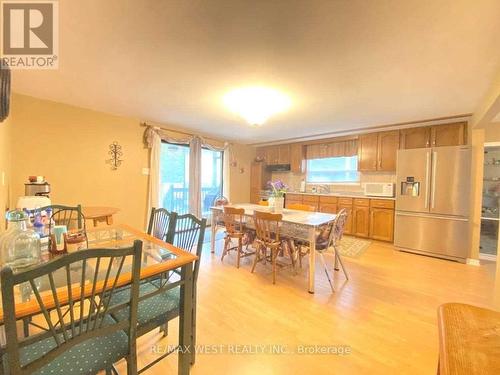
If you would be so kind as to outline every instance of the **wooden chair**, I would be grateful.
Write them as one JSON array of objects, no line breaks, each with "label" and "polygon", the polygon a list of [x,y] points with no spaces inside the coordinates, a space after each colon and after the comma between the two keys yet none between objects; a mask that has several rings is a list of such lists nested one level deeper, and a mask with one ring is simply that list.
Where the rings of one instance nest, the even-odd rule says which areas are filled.
[{"label": "wooden chair", "polygon": [[[180,312],[180,289],[179,282],[172,279],[171,275],[180,274],[179,270],[174,271],[140,284],[139,302],[137,314],[137,320],[138,324],[137,335],[141,336],[159,327],[167,335],[169,321],[179,316]],[[186,251],[195,252],[198,258],[194,263],[193,274],[192,310],[187,312],[192,314],[191,340],[193,347],[196,343],[196,289],[207,219],[199,219],[190,214],[176,216],[173,240],[174,245]],[[112,315],[118,322],[129,319],[129,310],[123,308]],[[175,351],[167,351],[145,366],[140,372],[144,371]],[[127,288],[116,294],[114,298],[117,302],[127,299],[130,292]],[[194,364],[195,358],[195,353],[191,352],[191,363]]]},{"label": "wooden chair", "polygon": [[[56,258],[44,264],[15,273],[8,267],[1,269],[1,288],[6,338],[6,346],[1,348],[0,358],[5,362],[0,365],[9,375],[42,374],[58,373],[63,374],[93,374],[104,369],[108,375],[113,372],[113,364],[123,358],[127,359],[127,374],[137,374],[136,349],[137,312],[141,261],[142,241],[134,241],[134,245],[128,248],[96,249],[83,250]],[[30,316],[36,315],[44,321],[38,325],[41,332],[25,338],[18,338],[16,324],[15,289],[29,285],[33,295],[31,302],[35,308]],[[111,303],[112,299],[121,283],[126,282],[124,275],[130,272],[131,277],[128,297],[120,303]],[[130,317],[125,321],[117,322],[109,316],[114,312],[125,308],[130,311]],[[50,285],[49,290],[42,294],[38,289],[38,284],[44,281]],[[64,281],[63,286],[56,286],[57,280]],[[125,265],[125,259],[132,260]],[[67,311],[63,312],[63,307],[68,307]],[[16,312],[26,314],[26,310]]]},{"label": "wooden chair", "polygon": [[[282,241],[280,237],[280,227],[282,219],[282,214],[276,214],[272,213],[255,211],[253,216],[256,233],[256,237],[255,241],[256,249],[255,256],[251,272],[253,273],[258,262],[266,263],[268,261],[272,263],[273,284],[276,283],[277,258],[282,248]],[[293,268],[294,266],[295,262],[293,257],[290,253]]]},{"label": "wooden chair", "polygon": [[293,204],[289,204],[287,208],[296,210],[312,212],[316,211],[316,210],[315,206],[308,205],[304,204],[296,203],[291,203]]},{"label": "wooden chair", "polygon": [[[243,217],[245,212],[243,208],[238,208],[225,206],[222,217],[223,224],[225,227],[225,231],[224,246],[221,261],[223,261],[224,257],[232,251],[236,251],[237,257],[237,268],[239,268],[241,258],[255,254],[255,252],[248,251],[248,241],[245,251],[243,248],[243,241],[246,235],[245,230],[245,226],[243,222]],[[237,246],[231,246],[233,238],[238,241]]]},{"label": "wooden chair", "polygon": [[147,233],[159,239],[168,243],[172,243],[174,234],[175,224],[177,213],[169,211],[163,208],[152,208],[148,225]]}]

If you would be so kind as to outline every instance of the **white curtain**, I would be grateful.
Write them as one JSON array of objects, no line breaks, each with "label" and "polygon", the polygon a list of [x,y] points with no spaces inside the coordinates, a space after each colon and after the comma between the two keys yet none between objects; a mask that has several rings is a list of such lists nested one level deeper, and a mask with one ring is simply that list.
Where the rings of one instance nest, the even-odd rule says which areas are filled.
[{"label": "white curtain", "polygon": [[232,149],[231,145],[228,144],[223,152],[223,196],[227,198],[229,202],[230,200],[230,171],[232,159]]},{"label": "white curtain", "polygon": [[190,144],[189,165],[189,212],[197,217],[201,217],[201,150],[202,144],[200,138],[196,136],[191,138]]},{"label": "white curtain", "polygon": [[223,195],[229,199],[230,171],[230,165],[232,157],[229,143],[225,142],[221,147],[221,142],[212,142],[199,136],[191,135],[172,136],[170,132],[158,127],[148,126],[145,132],[144,139],[145,143],[151,150],[149,189],[149,194],[148,203],[149,207],[148,214],[152,207],[159,207],[161,194],[160,187],[160,159],[161,141],[180,144],[189,144],[190,149],[189,182],[189,212],[201,218],[201,162],[202,146],[211,150],[224,152],[223,159]]},{"label": "white curtain", "polygon": [[[149,169],[150,167],[149,184],[148,209],[147,214],[148,215],[153,207],[155,208],[159,207],[160,199],[160,165],[161,143],[161,139],[159,135],[155,132],[151,132],[150,136],[150,162]],[[147,215],[147,219],[150,218]]]}]

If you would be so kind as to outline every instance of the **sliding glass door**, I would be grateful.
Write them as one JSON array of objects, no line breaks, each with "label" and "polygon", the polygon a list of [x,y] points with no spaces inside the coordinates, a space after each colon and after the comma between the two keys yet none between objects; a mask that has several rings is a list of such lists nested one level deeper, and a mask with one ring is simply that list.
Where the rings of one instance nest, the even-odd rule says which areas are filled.
[{"label": "sliding glass door", "polygon": [[180,214],[184,214],[189,213],[189,146],[163,142],[161,150],[160,173],[160,205],[170,211],[176,212]]},{"label": "sliding glass door", "polygon": [[[160,205],[168,210],[182,214],[189,213],[189,162],[190,152],[189,145],[176,144],[163,142],[161,152],[160,175]],[[215,151],[204,148],[201,151],[201,170],[196,173],[199,173],[201,185],[200,193],[201,211],[203,217],[209,217],[210,213],[210,208],[217,197],[222,195],[223,157],[223,152],[219,151]]]},{"label": "sliding glass door", "polygon": [[209,217],[210,213],[210,208],[213,204],[216,198],[222,195],[223,169],[223,152],[206,149],[202,149],[201,176],[201,193],[202,217]]}]

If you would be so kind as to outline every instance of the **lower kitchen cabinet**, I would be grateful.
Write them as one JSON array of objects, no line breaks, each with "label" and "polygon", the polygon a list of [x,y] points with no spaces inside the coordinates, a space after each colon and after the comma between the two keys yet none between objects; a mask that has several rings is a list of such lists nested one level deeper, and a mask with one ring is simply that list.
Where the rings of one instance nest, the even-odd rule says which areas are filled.
[{"label": "lower kitchen cabinet", "polygon": [[337,213],[337,204],[335,203],[320,203],[320,212],[326,213],[330,213],[334,214]]},{"label": "lower kitchen cabinet", "polygon": [[348,215],[344,230],[344,234],[360,237],[391,242],[393,241],[394,222],[394,208],[395,204],[394,200],[379,199],[371,198],[359,198],[341,197],[325,195],[303,194],[299,194],[287,193],[285,201],[287,209],[290,204],[299,203],[314,206],[317,211],[336,214],[342,209],[346,209]]},{"label": "lower kitchen cabinet", "polygon": [[353,211],[353,235],[360,237],[369,237],[370,231],[370,211],[369,207],[365,206],[354,206]]},{"label": "lower kitchen cabinet", "polygon": [[370,210],[370,238],[378,240],[392,242],[394,233],[394,210],[386,208],[373,208],[373,206]]},{"label": "lower kitchen cabinet", "polygon": [[343,210],[341,209],[346,209],[347,213],[347,218],[344,229],[344,234],[352,235],[353,234],[353,217],[352,212],[353,214],[353,209],[352,205],[339,204],[338,207],[338,211]]}]

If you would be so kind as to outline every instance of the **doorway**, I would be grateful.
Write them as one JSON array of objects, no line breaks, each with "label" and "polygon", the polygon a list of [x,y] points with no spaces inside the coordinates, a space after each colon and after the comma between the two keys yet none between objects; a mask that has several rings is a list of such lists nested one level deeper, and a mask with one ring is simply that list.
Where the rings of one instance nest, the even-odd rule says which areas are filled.
[{"label": "doorway", "polygon": [[500,143],[485,143],[484,152],[483,189],[482,207],[481,214],[480,249],[480,258],[494,261],[497,259],[500,222]]},{"label": "doorway", "polygon": [[[190,150],[189,145],[162,142],[160,165],[160,206],[170,211],[176,212],[181,215],[190,212],[189,201],[189,186]],[[200,178],[200,193],[201,211],[202,217],[210,217],[210,207],[213,205],[216,198],[222,195],[223,183],[223,152],[213,150],[206,148],[201,148],[201,170],[197,172]]]}]

